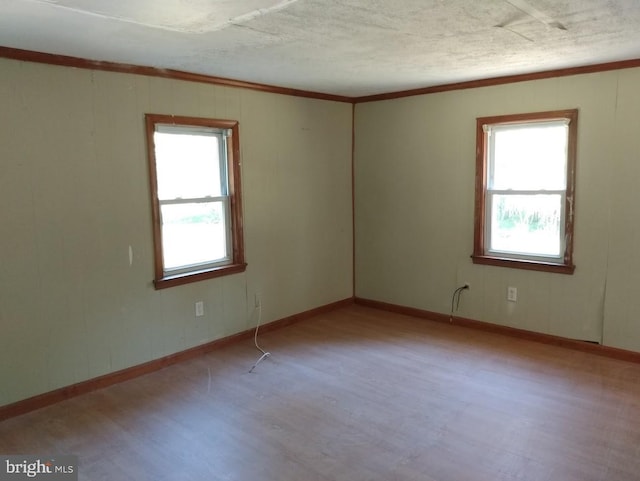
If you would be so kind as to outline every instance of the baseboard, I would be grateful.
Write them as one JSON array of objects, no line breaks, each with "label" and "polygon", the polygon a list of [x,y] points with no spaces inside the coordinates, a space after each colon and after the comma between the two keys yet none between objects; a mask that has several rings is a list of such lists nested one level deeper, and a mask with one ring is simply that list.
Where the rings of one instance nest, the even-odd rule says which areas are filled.
[{"label": "baseboard", "polygon": [[[250,338],[254,335],[254,328],[247,330],[176,353],[141,364],[74,384],[6,405],[0,407],[0,421],[36,410],[70,398],[91,392],[159,370],[171,365],[201,356],[216,349]],[[278,329],[309,318],[343,307],[353,304],[353,297],[328,304],[264,324],[259,328],[262,333]]]},{"label": "baseboard", "polygon": [[445,314],[373,300],[355,297],[353,302],[359,305],[438,322],[444,322],[460,326],[532,341],[559,346],[615,359],[636,363],[640,363],[640,352],[630,351],[589,342],[577,340],[510,327],[456,316],[451,317]]}]

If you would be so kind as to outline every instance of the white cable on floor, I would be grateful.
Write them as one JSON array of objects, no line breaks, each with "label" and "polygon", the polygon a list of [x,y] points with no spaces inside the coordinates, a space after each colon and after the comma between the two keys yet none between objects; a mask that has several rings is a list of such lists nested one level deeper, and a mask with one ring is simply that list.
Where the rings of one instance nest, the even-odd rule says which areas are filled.
[{"label": "white cable on floor", "polygon": [[258,343],[258,331],[260,326],[262,314],[262,307],[261,302],[258,305],[258,318],[254,335],[254,344],[257,349],[262,353],[261,357],[256,361],[249,371],[249,373],[253,372],[257,365],[264,359],[271,356],[271,354],[263,349]]}]

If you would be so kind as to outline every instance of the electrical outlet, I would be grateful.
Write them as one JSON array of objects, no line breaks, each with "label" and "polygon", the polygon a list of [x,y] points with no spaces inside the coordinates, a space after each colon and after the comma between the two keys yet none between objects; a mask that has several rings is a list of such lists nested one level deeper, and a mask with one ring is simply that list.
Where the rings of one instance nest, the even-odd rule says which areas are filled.
[{"label": "electrical outlet", "polygon": [[256,292],[254,296],[254,307],[259,308],[257,307],[261,307],[261,293],[257,292]]},{"label": "electrical outlet", "polygon": [[507,300],[511,302],[516,302],[517,300],[517,287],[509,286],[507,289]]},{"label": "electrical outlet", "polygon": [[200,317],[204,316],[204,305],[203,301],[197,301],[195,304],[195,313],[196,317]]}]

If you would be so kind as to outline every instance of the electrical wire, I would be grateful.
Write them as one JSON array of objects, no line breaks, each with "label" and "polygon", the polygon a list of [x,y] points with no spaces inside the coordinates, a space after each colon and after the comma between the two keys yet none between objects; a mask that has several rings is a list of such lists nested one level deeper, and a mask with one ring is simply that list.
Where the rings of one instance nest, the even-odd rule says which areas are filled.
[{"label": "electrical wire", "polygon": [[261,322],[262,314],[262,307],[261,302],[258,305],[258,319],[256,324],[256,328],[254,334],[254,344],[257,350],[258,350],[262,353],[261,357],[257,360],[248,372],[252,373],[253,371],[260,362],[266,358],[271,356],[270,352],[266,351],[259,345],[258,340],[258,333]]},{"label": "electrical wire", "polygon": [[453,322],[454,308],[455,304],[455,311],[457,311],[459,307],[460,300],[460,296],[463,290],[468,289],[470,285],[466,284],[462,286],[455,289],[452,296],[451,303],[451,310],[449,318],[449,322]]}]

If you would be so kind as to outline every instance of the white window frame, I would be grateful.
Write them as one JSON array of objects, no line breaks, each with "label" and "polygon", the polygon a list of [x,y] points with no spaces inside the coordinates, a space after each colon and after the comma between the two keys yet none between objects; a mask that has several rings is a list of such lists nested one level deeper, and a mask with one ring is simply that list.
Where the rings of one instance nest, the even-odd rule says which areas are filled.
[{"label": "white window frame", "polygon": [[218,137],[218,169],[220,177],[220,186],[221,196],[212,196],[185,198],[163,199],[158,198],[162,223],[162,207],[166,205],[182,205],[196,203],[211,203],[218,202],[222,203],[225,220],[225,250],[226,254],[224,257],[206,262],[185,265],[173,268],[168,268],[163,261],[163,276],[172,276],[226,265],[232,262],[230,203],[227,168],[227,140],[231,134],[230,130],[209,127],[156,123],[154,133],[161,133],[212,136]]}]

